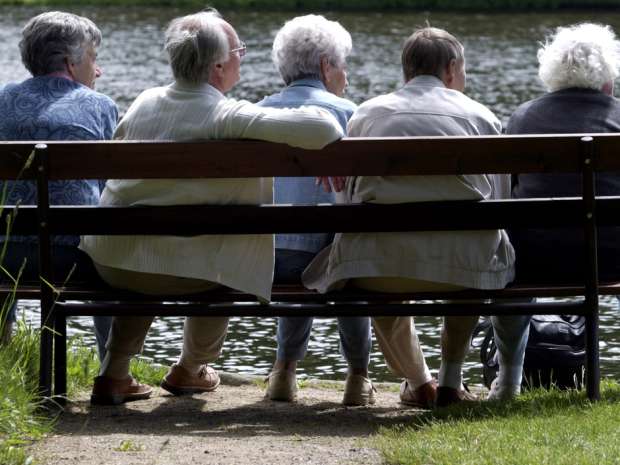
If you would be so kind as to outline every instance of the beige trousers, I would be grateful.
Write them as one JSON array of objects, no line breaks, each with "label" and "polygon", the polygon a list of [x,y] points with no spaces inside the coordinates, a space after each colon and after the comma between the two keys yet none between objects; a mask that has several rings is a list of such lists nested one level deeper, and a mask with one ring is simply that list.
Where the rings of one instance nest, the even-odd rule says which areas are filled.
[{"label": "beige trousers", "polygon": [[[374,317],[373,324],[376,338],[388,366],[395,375],[411,380],[416,387],[429,381],[431,377],[421,348],[412,317]],[[451,316],[445,317],[441,337],[441,354],[443,362],[451,362],[462,363],[469,349],[470,339],[472,332],[478,321],[478,316]],[[376,292],[391,293],[414,292],[451,292],[465,289],[455,285],[403,278],[358,278],[352,280],[352,284],[359,288]]]},{"label": "beige trousers", "polygon": [[[114,287],[152,295],[179,295],[203,292],[218,288],[219,284],[208,281],[184,278],[175,276],[136,272],[103,266],[95,263],[97,270],[103,280]],[[229,317],[186,317],[184,325],[183,347],[181,358],[195,365],[214,361],[220,354],[226,336]],[[129,357],[141,352],[148,331],[154,318],[148,317],[121,316],[114,317],[107,345],[108,352],[121,357]]]}]

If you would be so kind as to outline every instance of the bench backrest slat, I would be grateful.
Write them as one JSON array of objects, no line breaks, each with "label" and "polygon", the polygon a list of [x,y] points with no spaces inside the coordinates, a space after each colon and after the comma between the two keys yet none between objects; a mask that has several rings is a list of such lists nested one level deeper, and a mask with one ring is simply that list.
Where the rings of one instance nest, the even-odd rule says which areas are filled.
[{"label": "bench backrest slat", "polygon": [[[50,179],[214,178],[335,175],[409,175],[552,172],[580,172],[580,135],[541,136],[418,137],[377,139],[371,138],[346,138],[319,151],[299,149],[284,145],[257,141],[215,140],[196,142],[122,142],[118,141],[96,142],[49,142],[47,152],[50,165]],[[14,179],[34,146],[32,142],[0,142],[0,179]],[[608,171],[620,170],[620,161],[616,155],[619,135],[595,135],[596,169]],[[36,177],[36,171],[32,169],[25,174],[26,179]]]},{"label": "bench backrest slat", "polygon": [[[130,234],[153,235],[159,234],[191,236],[201,234],[255,234],[321,232],[367,232],[484,229],[538,227],[551,228],[583,226],[583,205],[580,199],[559,199],[538,199],[498,201],[472,201],[432,202],[386,205],[288,206],[268,205],[205,205],[125,207],[52,207],[49,214],[49,226],[51,234]],[[602,197],[597,200],[598,224],[605,226],[620,226],[620,197]],[[35,206],[24,206],[19,209],[12,231],[13,235],[37,234],[37,214]],[[10,206],[3,211],[3,217],[12,211]]]}]

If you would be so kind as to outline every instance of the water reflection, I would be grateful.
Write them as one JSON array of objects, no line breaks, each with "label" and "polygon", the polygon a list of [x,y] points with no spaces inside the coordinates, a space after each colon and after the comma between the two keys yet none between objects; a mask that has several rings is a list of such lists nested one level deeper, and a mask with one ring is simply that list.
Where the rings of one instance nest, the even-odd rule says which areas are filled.
[{"label": "water reflection", "polygon": [[[276,353],[276,318],[237,318],[231,320],[229,331],[222,355],[213,367],[233,372],[260,375],[267,375]],[[343,379],[347,369],[346,363],[339,352],[339,338],[335,319],[315,319],[306,357],[299,367],[299,377],[316,377],[326,379]],[[620,307],[616,298],[602,297],[601,302],[600,327],[600,357],[602,375],[620,379],[618,360],[620,354]],[[181,349],[182,337],[182,318],[168,317],[156,319],[148,335],[144,351],[144,357],[166,365],[176,361]],[[439,349],[441,317],[417,317],[416,325],[431,371],[435,372],[439,369],[440,355]],[[85,317],[75,317],[70,320],[68,331],[70,336],[80,335],[88,346],[96,347],[91,318]],[[399,381],[389,371],[374,339],[370,367],[373,379],[380,381]],[[482,383],[478,351],[471,349],[464,366],[464,375],[467,382]],[[21,309],[28,320],[38,325],[39,312],[36,301],[22,301]],[[480,339],[476,339],[473,344],[479,344]]]},{"label": "water reflection", "polygon": [[[491,108],[504,123],[517,105],[542,93],[543,89],[537,78],[536,50],[546,34],[556,26],[585,21],[605,22],[620,31],[620,12],[572,12],[544,14],[441,14],[400,12],[396,13],[325,13],[329,18],[339,20],[352,34],[355,48],[349,62],[349,83],[347,97],[358,103],[383,93],[393,91],[401,85],[400,52],[404,40],[416,26],[429,22],[452,32],[465,44],[468,73],[467,94]],[[102,30],[104,38],[98,60],[105,74],[97,81],[98,90],[112,97],[123,113],[139,93],[146,88],[170,83],[171,77],[162,48],[164,30],[169,20],[190,11],[175,8],[79,7],[69,10],[93,19]],[[281,81],[269,58],[272,39],[278,29],[293,14],[285,13],[223,12],[249,47],[242,68],[242,78],[230,96],[256,101],[280,88]],[[228,339],[218,366],[229,370],[266,375],[275,353],[275,319],[244,318],[232,320]],[[21,64],[17,45],[21,29],[27,20],[44,9],[0,7],[0,84],[25,79],[28,75]],[[316,320],[307,358],[301,366],[302,374],[330,378],[343,376],[346,366],[338,351],[338,339],[335,320]],[[601,356],[603,373],[620,379],[620,369],[614,361],[620,353],[620,327],[618,323],[618,302],[613,299],[604,299],[601,317]],[[174,361],[180,349],[180,318],[157,319],[147,341],[144,355],[164,364]],[[419,318],[416,323],[432,369],[438,368],[439,319],[435,318]],[[82,334],[87,343],[94,344],[90,318],[76,318],[71,321],[70,334]],[[374,378],[395,380],[386,369],[382,356],[376,350],[370,359]],[[466,364],[466,376],[474,381],[480,380],[476,356],[472,352]],[[38,318],[31,303],[22,307],[30,319]]]}]

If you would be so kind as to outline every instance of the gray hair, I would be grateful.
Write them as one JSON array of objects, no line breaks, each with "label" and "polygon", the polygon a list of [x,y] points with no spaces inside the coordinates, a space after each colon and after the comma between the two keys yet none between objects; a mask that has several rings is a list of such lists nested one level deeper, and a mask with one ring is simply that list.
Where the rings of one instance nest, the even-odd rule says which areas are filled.
[{"label": "gray hair", "polygon": [[215,64],[227,61],[229,57],[230,46],[224,27],[225,22],[215,9],[209,10],[173,19],[167,29],[165,35],[165,44],[164,48],[168,55],[171,68],[175,79],[195,84],[207,81],[211,70]]},{"label": "gray hair", "polygon": [[415,31],[406,41],[404,45],[401,58],[404,77],[406,82],[419,75],[431,75],[441,78],[443,73],[451,60],[464,61],[464,49],[462,45],[453,35],[442,29],[431,27],[425,27]]},{"label": "gray hair", "polygon": [[93,22],[87,18],[64,12],[54,11],[41,14],[31,19],[22,30],[22,38],[19,43],[20,52],[23,64],[33,76],[39,76],[66,69],[66,60],[79,64],[82,60],[88,46],[98,47],[102,39],[102,33]]},{"label": "gray hair", "polygon": [[307,15],[294,18],[287,22],[279,31],[274,40],[272,52],[272,58],[275,65],[286,84],[303,77],[319,77],[321,73],[320,63],[322,58],[327,58],[330,64],[339,67],[345,66],[346,58],[352,50],[352,40],[350,34],[337,22],[328,20],[322,16],[316,15]]},{"label": "gray hair", "polygon": [[539,69],[539,76],[545,86],[551,91],[572,87],[589,88],[599,90],[607,83],[611,82],[618,77],[620,64],[620,43],[610,27],[589,23],[585,23],[566,27],[560,27],[546,42],[538,51]]}]

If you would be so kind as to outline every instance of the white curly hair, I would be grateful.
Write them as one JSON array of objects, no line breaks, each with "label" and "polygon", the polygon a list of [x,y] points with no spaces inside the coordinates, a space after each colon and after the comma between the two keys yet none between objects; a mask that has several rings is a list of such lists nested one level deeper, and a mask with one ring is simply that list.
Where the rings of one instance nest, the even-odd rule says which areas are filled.
[{"label": "white curly hair", "polygon": [[612,82],[620,75],[620,43],[610,27],[591,23],[584,23],[567,27],[559,27],[555,32],[538,51],[539,69],[539,77],[550,92],[571,87],[588,88],[601,90],[605,84]]},{"label": "white curly hair", "polygon": [[352,49],[352,40],[350,35],[337,21],[331,21],[320,15],[305,15],[289,20],[278,32],[274,40],[272,51],[272,59],[284,81],[288,86],[292,81],[305,77],[320,77],[321,71],[320,63],[322,58],[326,57],[331,65],[339,67],[343,66]]}]

